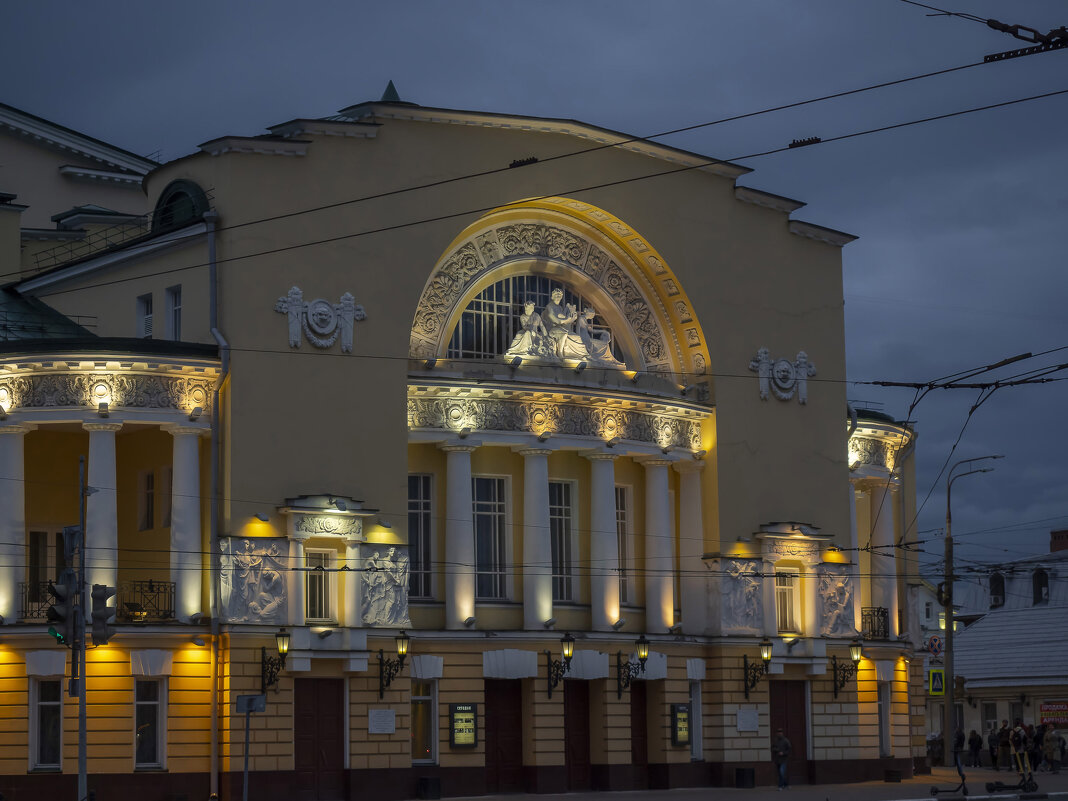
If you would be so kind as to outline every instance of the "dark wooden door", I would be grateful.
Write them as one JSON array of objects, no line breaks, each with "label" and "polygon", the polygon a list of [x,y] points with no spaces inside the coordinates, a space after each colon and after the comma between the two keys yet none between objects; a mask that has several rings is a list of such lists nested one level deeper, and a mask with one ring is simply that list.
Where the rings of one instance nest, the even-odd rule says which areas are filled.
[{"label": "dark wooden door", "polygon": [[793,680],[771,680],[769,684],[770,707],[771,741],[776,737],[777,729],[781,727],[791,744],[791,755],[788,761],[788,774],[790,783],[806,783],[808,779],[806,682]]},{"label": "dark wooden door", "polygon": [[295,798],[299,801],[340,801],[347,798],[344,764],[344,679],[295,679],[294,722],[296,793]]},{"label": "dark wooden door", "polygon": [[590,718],[589,687],[587,681],[575,680],[564,680],[565,759],[569,791],[591,790],[592,786],[590,746]]},{"label": "dark wooden door", "polygon": [[525,788],[523,773],[523,730],[521,681],[517,680],[487,680],[485,682],[485,705],[486,793],[522,792]]},{"label": "dark wooden door", "polygon": [[648,724],[647,701],[647,684],[643,681],[635,681],[630,686],[631,760],[633,789],[648,789]]}]

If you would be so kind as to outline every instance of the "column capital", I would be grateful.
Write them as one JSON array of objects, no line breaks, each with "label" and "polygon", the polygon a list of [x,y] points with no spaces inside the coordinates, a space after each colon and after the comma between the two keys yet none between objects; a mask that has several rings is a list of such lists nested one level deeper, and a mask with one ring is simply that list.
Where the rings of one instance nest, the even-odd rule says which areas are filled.
[{"label": "column capital", "polygon": [[118,432],[123,426],[123,422],[116,422],[93,421],[82,423],[83,429],[91,432],[102,431]]},{"label": "column capital", "polygon": [[174,424],[165,424],[161,426],[162,430],[166,431],[177,437],[183,435],[192,435],[205,436],[210,434],[210,428],[203,426],[176,423]]},{"label": "column capital", "polygon": [[637,456],[633,459],[646,467],[654,467],[669,466],[677,462],[676,460],[668,458],[649,456],[651,457],[645,457]]},{"label": "column capital", "polygon": [[621,454],[612,452],[595,450],[580,452],[580,455],[585,458],[592,461],[613,461],[618,458]]},{"label": "column capital", "polygon": [[438,448],[447,453],[452,452],[465,452],[470,453],[477,449],[481,446],[481,442],[475,441],[471,442],[457,441],[452,441],[448,442],[443,442],[438,444]]},{"label": "column capital", "polygon": [[18,423],[4,423],[0,425],[0,435],[7,434],[24,434],[36,429],[36,424]]},{"label": "column capital", "polygon": [[530,446],[516,449],[517,453],[525,457],[528,456],[547,456],[553,453],[553,449],[546,448],[542,447]]},{"label": "column capital", "polygon": [[690,473],[702,471],[706,467],[706,462],[702,460],[687,460],[674,462],[673,469],[680,473]]}]

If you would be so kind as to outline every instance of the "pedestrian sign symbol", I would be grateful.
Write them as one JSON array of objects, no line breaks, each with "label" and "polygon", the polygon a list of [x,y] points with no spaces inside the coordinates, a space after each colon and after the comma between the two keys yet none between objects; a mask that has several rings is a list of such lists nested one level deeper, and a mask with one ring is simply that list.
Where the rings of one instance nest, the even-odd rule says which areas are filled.
[{"label": "pedestrian sign symbol", "polygon": [[945,693],[945,680],[944,669],[933,668],[929,670],[929,695],[936,696],[943,696]]}]

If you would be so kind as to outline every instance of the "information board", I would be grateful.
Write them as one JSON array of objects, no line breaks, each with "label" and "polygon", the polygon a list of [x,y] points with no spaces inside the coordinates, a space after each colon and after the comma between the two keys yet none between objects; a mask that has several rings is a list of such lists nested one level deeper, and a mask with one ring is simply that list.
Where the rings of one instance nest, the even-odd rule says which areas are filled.
[{"label": "information board", "polygon": [[368,709],[368,734],[394,734],[396,730],[395,721],[395,711],[391,709]]},{"label": "information board", "polygon": [[449,718],[450,724],[449,728],[450,746],[454,748],[473,748],[477,746],[477,704],[449,704]]},{"label": "information board", "polygon": [[690,743],[690,704],[671,704],[671,711],[672,733],[672,745],[677,746],[688,746]]},{"label": "information board", "polygon": [[1058,728],[1068,727],[1068,701],[1045,701],[1040,704],[1040,718],[1039,723]]}]

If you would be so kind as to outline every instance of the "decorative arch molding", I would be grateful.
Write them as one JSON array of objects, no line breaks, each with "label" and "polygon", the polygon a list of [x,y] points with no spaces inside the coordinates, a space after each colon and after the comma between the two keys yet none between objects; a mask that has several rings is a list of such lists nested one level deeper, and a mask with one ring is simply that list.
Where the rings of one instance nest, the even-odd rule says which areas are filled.
[{"label": "decorative arch molding", "polygon": [[451,334],[470,299],[489,284],[522,270],[556,275],[592,296],[610,301],[611,307],[597,309],[619,329],[621,340],[629,340],[640,363],[629,367],[650,372],[704,375],[710,358],[704,334],[694,316],[692,304],[663,258],[644,238],[620,220],[590,204],[568,198],[554,197],[522,201],[492,210],[467,228],[452,242],[431,273],[416,309],[410,344],[410,358],[444,358]]}]

